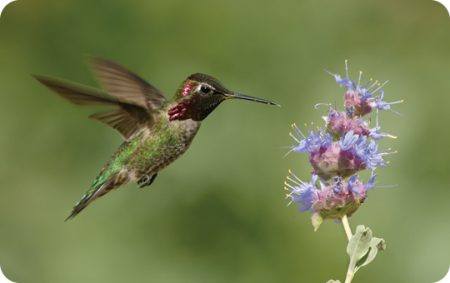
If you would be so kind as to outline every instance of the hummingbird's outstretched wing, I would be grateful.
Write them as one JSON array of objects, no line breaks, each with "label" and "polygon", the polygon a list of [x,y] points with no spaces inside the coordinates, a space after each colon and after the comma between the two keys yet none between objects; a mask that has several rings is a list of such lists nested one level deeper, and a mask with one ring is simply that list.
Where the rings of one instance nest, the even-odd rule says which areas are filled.
[{"label": "hummingbird's outstretched wing", "polygon": [[121,100],[147,109],[151,111],[160,109],[165,104],[166,100],[162,92],[141,78],[137,75],[116,63],[111,61],[99,58],[91,58],[90,63],[93,71],[99,82],[108,94]]},{"label": "hummingbird's outstretched wing", "polygon": [[70,101],[75,104],[82,105],[88,105],[97,104],[118,106],[118,108],[107,112],[92,114],[90,118],[100,121],[112,127],[120,132],[125,139],[128,139],[145,124],[149,128],[153,123],[153,113],[161,108],[167,102],[162,92],[135,74],[114,62],[98,58],[91,58],[90,62],[94,73],[107,94],[99,90],[62,80],[43,76],[35,76],[35,78],[49,88]]},{"label": "hummingbird's outstretched wing", "polygon": [[116,98],[107,96],[106,94],[102,92],[97,89],[89,87],[62,79],[45,76],[37,75],[33,75],[34,78],[51,90],[52,90],[62,97],[77,105],[116,105],[120,102]]},{"label": "hummingbird's outstretched wing", "polygon": [[62,97],[77,105],[106,105],[115,106],[117,109],[102,113],[97,113],[90,116],[90,118],[100,121],[112,127],[120,132],[125,139],[129,139],[143,124],[150,126],[153,120],[151,114],[148,109],[125,101],[115,97],[106,95],[105,93],[96,89],[73,83],[64,80],[43,76],[34,75],[35,78],[44,85],[58,94]]},{"label": "hummingbird's outstretched wing", "polygon": [[99,121],[108,125],[120,132],[125,139],[129,139],[143,124],[147,124],[147,126],[151,126],[153,121],[148,113],[144,111],[138,107],[132,105],[122,104],[120,108],[104,112],[95,113],[89,116],[89,118]]}]

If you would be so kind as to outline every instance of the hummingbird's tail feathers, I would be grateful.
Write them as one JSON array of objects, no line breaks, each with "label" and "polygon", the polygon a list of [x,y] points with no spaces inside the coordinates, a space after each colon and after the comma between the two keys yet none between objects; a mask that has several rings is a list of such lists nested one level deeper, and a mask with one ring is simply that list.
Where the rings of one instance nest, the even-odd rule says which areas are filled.
[{"label": "hummingbird's tail feathers", "polygon": [[71,213],[70,214],[65,220],[66,221],[73,218],[84,209],[88,206],[88,204],[94,200],[93,195],[93,194],[86,193],[82,198],[73,208]]},{"label": "hummingbird's tail feathers", "polygon": [[61,79],[44,76],[37,75],[33,75],[35,78],[37,80],[51,90],[55,92],[60,96],[75,104],[80,105],[118,105],[119,101],[113,97],[109,97],[104,93],[97,89],[78,84]]},{"label": "hummingbird's tail feathers", "polygon": [[73,218],[77,215],[83,210],[92,202],[96,199],[106,194],[112,190],[127,182],[127,179],[124,174],[118,174],[113,175],[109,178],[103,183],[98,185],[94,185],[94,187],[87,191],[80,201],[75,205],[70,214],[65,220],[66,221]]}]

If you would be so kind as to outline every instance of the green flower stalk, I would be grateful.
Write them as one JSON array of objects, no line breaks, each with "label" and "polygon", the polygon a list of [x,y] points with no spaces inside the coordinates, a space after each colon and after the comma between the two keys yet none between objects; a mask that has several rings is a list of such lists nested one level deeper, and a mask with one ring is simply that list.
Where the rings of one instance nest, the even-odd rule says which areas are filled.
[{"label": "green flower stalk", "polygon": [[[323,128],[312,130],[305,134],[293,123],[293,130],[290,134],[295,143],[288,152],[307,153],[312,169],[310,182],[303,181],[290,170],[285,183],[285,188],[288,192],[286,197],[299,206],[300,211],[308,211],[312,212],[311,221],[316,231],[325,219],[336,219],[342,223],[349,241],[347,251],[350,258],[350,263],[345,282],[351,282],[357,270],[374,259],[377,251],[385,248],[384,240],[373,237],[370,229],[363,226],[358,226],[354,235],[352,234],[348,218],[359,209],[366,199],[369,190],[375,187],[376,173],[376,168],[386,166],[385,156],[395,152],[389,151],[383,151],[378,148],[378,141],[384,138],[395,138],[395,136],[381,131],[378,120],[378,114],[380,110],[396,112],[391,109],[392,105],[397,104],[404,101],[384,102],[384,92],[383,88],[387,82],[382,83],[370,81],[364,84],[361,83],[362,75],[361,71],[356,82],[349,78],[347,60],[345,64],[346,75],[343,79],[339,74],[330,73],[341,87],[345,88],[343,108],[343,112],[328,104],[328,114],[324,117],[325,124]],[[360,171],[370,170],[370,176],[365,182],[359,175]],[[375,114],[375,125],[371,128],[370,121]]]}]

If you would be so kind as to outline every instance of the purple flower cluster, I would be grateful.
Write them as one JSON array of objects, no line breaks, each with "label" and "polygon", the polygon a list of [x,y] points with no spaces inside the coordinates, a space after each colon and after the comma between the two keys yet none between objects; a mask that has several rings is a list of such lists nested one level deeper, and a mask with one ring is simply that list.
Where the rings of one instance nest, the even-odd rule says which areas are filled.
[{"label": "purple flower cluster", "polygon": [[[305,135],[294,123],[293,127],[294,131],[290,134],[296,143],[292,146],[291,151],[308,154],[310,163],[313,168],[311,182],[304,182],[290,171],[285,184],[288,191],[287,197],[299,205],[301,211],[313,211],[313,224],[318,227],[323,219],[339,219],[346,215],[351,216],[365,200],[368,190],[374,187],[375,179],[375,169],[387,165],[383,157],[391,152],[379,152],[377,141],[385,137],[395,137],[386,133],[381,132],[378,123],[378,110],[390,110],[392,105],[403,101],[385,102],[383,87],[386,83],[381,84],[370,81],[364,86],[360,84],[361,78],[361,72],[356,83],[349,78],[347,64],[346,62],[346,77],[344,78],[336,74],[332,74],[338,84],[345,88],[344,101],[344,111],[339,111],[330,105],[328,113],[324,118],[326,127],[317,130],[313,130]],[[371,170],[372,174],[366,183],[360,180],[358,173],[366,169]],[[374,112],[376,116],[376,126],[371,128],[367,117]]]},{"label": "purple flower cluster", "polygon": [[292,202],[297,202],[301,211],[311,211],[319,213],[322,218],[330,218],[337,219],[343,216],[342,211],[347,215],[351,215],[360,205],[365,200],[367,191],[374,187],[375,179],[374,173],[366,184],[360,181],[357,175],[353,175],[346,180],[340,176],[333,177],[330,181],[326,182],[321,181],[318,176],[313,174],[310,182],[306,183],[299,179],[296,175],[289,171],[286,184],[290,191],[288,195]]}]

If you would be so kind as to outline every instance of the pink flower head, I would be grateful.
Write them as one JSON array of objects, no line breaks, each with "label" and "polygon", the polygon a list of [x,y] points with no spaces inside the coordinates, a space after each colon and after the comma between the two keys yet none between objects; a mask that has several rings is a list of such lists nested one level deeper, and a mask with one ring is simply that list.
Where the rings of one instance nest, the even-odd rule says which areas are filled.
[{"label": "pink flower head", "polygon": [[368,126],[367,122],[357,117],[350,117],[344,112],[339,112],[331,108],[328,115],[325,119],[329,131],[333,136],[338,137],[346,134],[351,131],[358,135],[363,135],[368,136],[371,132]]},{"label": "pink flower head", "polygon": [[314,213],[318,213],[323,219],[339,219],[346,215],[350,215],[355,212],[360,205],[365,201],[368,192],[374,185],[376,175],[372,175],[367,183],[363,183],[355,174],[347,179],[339,177],[335,177],[328,182],[324,183],[319,180],[314,174],[310,182],[303,182],[294,174],[290,171],[290,175],[287,177],[286,188],[289,192],[286,196],[293,202],[297,203],[301,211],[310,211]]}]

